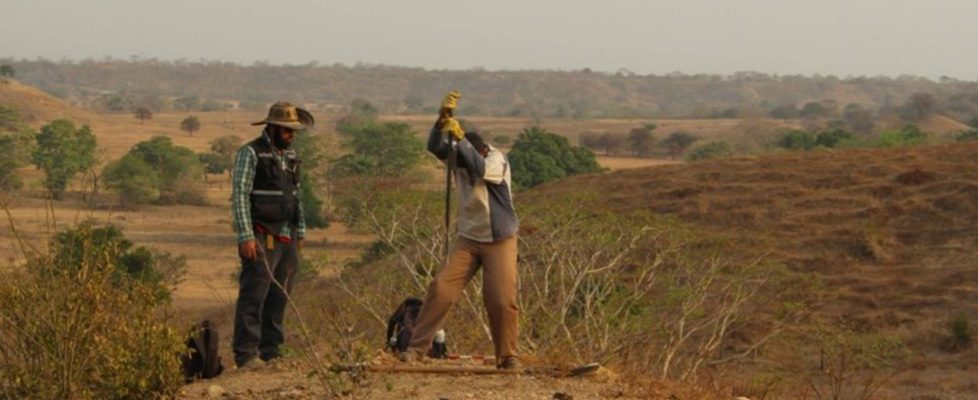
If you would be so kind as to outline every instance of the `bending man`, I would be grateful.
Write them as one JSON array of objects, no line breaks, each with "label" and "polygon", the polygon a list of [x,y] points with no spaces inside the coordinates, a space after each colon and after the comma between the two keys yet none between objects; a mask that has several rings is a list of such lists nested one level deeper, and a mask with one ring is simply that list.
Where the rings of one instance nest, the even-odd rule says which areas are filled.
[{"label": "bending man", "polygon": [[458,190],[458,237],[445,266],[430,284],[407,351],[400,354],[403,361],[420,360],[430,347],[436,331],[440,328],[450,308],[460,297],[465,286],[481,266],[483,271],[483,300],[489,316],[491,334],[494,344],[497,368],[508,369],[522,369],[517,352],[518,317],[517,294],[517,240],[518,222],[512,199],[510,170],[506,155],[488,144],[475,132],[464,133],[459,124],[453,117],[453,110],[457,104],[458,92],[452,92],[443,100],[439,119],[431,130],[427,146],[427,150],[443,161],[447,161],[454,140],[457,151],[457,166],[454,177]]}]

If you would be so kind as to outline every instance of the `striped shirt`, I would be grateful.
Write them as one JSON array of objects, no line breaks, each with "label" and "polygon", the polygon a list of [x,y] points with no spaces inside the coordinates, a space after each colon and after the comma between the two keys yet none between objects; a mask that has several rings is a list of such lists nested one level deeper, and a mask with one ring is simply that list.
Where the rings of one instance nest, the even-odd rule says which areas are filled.
[{"label": "striped shirt", "polygon": [[[251,216],[251,202],[250,197],[253,187],[256,168],[258,161],[257,155],[252,147],[246,144],[239,149],[236,156],[232,177],[232,219],[237,241],[239,243],[255,239],[253,222]],[[299,205],[298,210],[298,223],[294,235],[287,224],[281,231],[281,237],[291,237],[304,240],[306,228],[301,201],[297,199]],[[276,159],[283,170],[287,169],[286,158],[276,153]],[[271,140],[264,131],[262,137],[267,141]],[[294,151],[290,149],[285,151]]]}]

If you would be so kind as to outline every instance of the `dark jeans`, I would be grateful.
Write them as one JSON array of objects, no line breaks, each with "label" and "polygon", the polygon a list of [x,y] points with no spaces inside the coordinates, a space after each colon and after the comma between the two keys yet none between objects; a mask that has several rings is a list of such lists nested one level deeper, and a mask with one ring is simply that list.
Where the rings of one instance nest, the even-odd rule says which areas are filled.
[{"label": "dark jeans", "polygon": [[[239,284],[239,293],[236,307],[234,332],[232,346],[236,362],[239,366],[259,356],[265,361],[280,356],[279,347],[284,341],[284,330],[283,321],[287,300],[286,294],[291,292],[298,264],[298,252],[296,242],[284,243],[276,241],[272,250],[267,250],[264,235],[256,235],[259,254],[256,260],[242,260],[242,267]],[[271,279],[271,275],[287,290],[285,294]]]}]

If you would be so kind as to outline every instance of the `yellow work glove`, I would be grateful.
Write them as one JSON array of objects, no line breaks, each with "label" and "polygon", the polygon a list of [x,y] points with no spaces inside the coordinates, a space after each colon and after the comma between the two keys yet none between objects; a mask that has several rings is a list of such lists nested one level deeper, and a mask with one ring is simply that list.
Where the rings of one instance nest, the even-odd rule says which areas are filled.
[{"label": "yellow work glove", "polygon": [[452,117],[448,117],[443,121],[441,129],[442,134],[451,135],[458,141],[461,141],[464,137],[464,131],[458,121]]},{"label": "yellow work glove", "polygon": [[457,107],[458,101],[461,96],[460,91],[454,90],[447,93],[443,99],[441,103],[441,108],[446,109],[454,109]]}]

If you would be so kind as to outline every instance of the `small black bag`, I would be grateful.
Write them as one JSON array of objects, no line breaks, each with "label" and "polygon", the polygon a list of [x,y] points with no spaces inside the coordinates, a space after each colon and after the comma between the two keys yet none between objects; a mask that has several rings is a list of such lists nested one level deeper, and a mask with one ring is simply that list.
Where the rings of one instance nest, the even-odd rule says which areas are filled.
[{"label": "small black bag", "polygon": [[221,358],[218,354],[219,344],[219,334],[207,319],[192,328],[186,343],[187,350],[181,355],[182,369],[187,382],[199,379],[211,379],[221,374],[224,369]]},{"label": "small black bag", "polygon": [[387,347],[396,352],[402,352],[406,350],[410,342],[413,330],[423,304],[422,300],[415,298],[409,298],[400,304],[388,321],[388,325],[386,338],[388,339]]},{"label": "small black bag", "polygon": [[[388,340],[387,347],[394,352],[401,352],[406,351],[410,343],[414,328],[416,324],[423,304],[422,300],[415,298],[408,298],[401,304],[390,318],[388,322],[387,336]],[[428,356],[434,358],[443,358],[447,357],[447,346],[445,342],[445,336],[443,331],[440,331],[433,340],[432,348]]]}]

